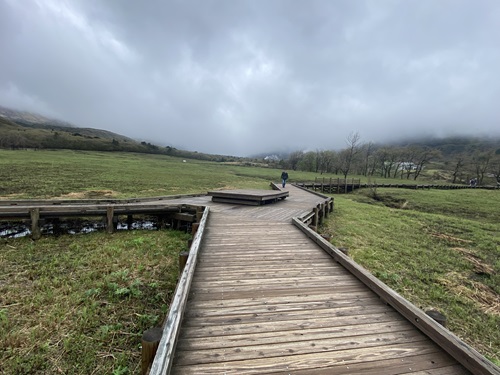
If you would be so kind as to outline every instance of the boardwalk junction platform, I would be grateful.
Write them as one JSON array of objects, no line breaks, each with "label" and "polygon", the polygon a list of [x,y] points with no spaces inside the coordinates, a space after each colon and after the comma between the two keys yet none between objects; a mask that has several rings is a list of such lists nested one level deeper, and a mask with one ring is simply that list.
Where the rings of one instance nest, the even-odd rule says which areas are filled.
[{"label": "boardwalk junction platform", "polygon": [[261,205],[270,203],[274,203],[281,199],[284,199],[289,196],[289,191],[269,190],[271,191],[253,189],[255,190],[231,190],[209,191],[207,195],[212,196],[212,202],[229,203],[249,205]]},{"label": "boardwalk junction platform", "polygon": [[[116,213],[123,215],[145,212],[165,215],[171,220],[188,220],[196,231],[166,319],[159,329],[160,337],[151,367],[147,361],[143,363],[143,373],[160,374],[458,374],[500,374],[500,369],[429,316],[380,281],[314,231],[334,209],[333,198],[292,185],[282,189],[274,185],[275,190],[255,193],[249,191],[213,192],[203,195],[120,202],[93,202],[95,213],[105,215],[110,227]],[[0,203],[0,218],[4,219],[14,212],[26,218],[40,217],[49,210],[53,216],[57,206],[64,207],[64,214],[87,212],[85,206],[76,202],[49,206],[44,202],[25,202]]]}]

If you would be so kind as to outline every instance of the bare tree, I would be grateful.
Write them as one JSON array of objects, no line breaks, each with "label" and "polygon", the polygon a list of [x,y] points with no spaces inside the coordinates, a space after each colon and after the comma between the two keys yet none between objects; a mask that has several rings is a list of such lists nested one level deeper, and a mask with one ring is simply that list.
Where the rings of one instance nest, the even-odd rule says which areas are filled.
[{"label": "bare tree", "polygon": [[334,172],[334,167],[336,163],[337,157],[337,153],[331,150],[321,151],[321,163],[320,167],[323,173],[324,172],[329,173]]},{"label": "bare tree", "polygon": [[380,169],[381,176],[385,178],[391,177],[391,173],[397,162],[400,159],[398,150],[393,147],[384,147],[376,151],[375,156],[376,162]]},{"label": "bare tree", "polygon": [[363,144],[361,147],[361,151],[363,154],[363,162],[362,171],[361,173],[366,177],[369,173],[369,166],[370,162],[373,158],[374,148],[374,144],[371,142],[370,142]]},{"label": "bare tree", "polygon": [[440,152],[438,150],[427,147],[421,147],[416,150],[416,153],[412,161],[414,169],[414,180],[417,179],[424,168],[431,160],[440,156]]},{"label": "bare tree", "polygon": [[483,183],[484,176],[489,167],[492,158],[494,154],[493,150],[489,150],[484,152],[477,152],[473,155],[472,160],[473,167],[479,184]]},{"label": "bare tree", "polygon": [[453,178],[452,183],[455,184],[458,178],[459,180],[462,174],[462,171],[466,164],[466,158],[465,154],[462,153],[457,155],[454,161],[454,166],[452,174]]},{"label": "bare tree", "polygon": [[345,179],[347,176],[352,167],[353,162],[355,158],[359,152],[359,146],[360,136],[358,132],[350,133],[346,140],[347,148],[343,150],[339,153],[340,165],[340,170],[344,176]]},{"label": "bare tree", "polygon": [[304,153],[298,165],[299,169],[311,172],[317,171],[317,156],[315,152],[311,151],[310,152]]},{"label": "bare tree", "polygon": [[317,149],[316,152],[316,173],[318,173],[322,174],[325,172],[324,167],[325,162],[324,161],[324,151],[322,150]]},{"label": "bare tree", "polygon": [[296,151],[292,153],[291,153],[288,158],[288,162],[289,168],[291,168],[293,170],[297,170],[298,165],[301,160],[303,159],[304,155],[303,151]]},{"label": "bare tree", "polygon": [[500,149],[498,149],[494,154],[491,161],[490,168],[491,172],[495,178],[497,184],[500,184]]}]

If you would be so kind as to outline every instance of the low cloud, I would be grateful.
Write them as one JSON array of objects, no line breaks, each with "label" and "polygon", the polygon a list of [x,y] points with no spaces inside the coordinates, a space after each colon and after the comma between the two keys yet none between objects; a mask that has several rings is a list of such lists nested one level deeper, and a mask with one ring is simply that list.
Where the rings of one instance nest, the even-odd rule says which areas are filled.
[{"label": "low cloud", "polygon": [[333,149],[345,147],[345,140],[350,133],[358,131],[364,141],[383,141],[425,135],[500,135],[498,98],[500,93],[499,65],[500,3],[493,1],[378,1],[313,1],[306,3],[287,1],[260,2],[252,1],[152,1],[144,3],[128,0],[118,2],[43,0],[0,0],[0,105],[38,112],[83,126],[110,130],[136,139],[203,152],[243,156],[272,150]]}]

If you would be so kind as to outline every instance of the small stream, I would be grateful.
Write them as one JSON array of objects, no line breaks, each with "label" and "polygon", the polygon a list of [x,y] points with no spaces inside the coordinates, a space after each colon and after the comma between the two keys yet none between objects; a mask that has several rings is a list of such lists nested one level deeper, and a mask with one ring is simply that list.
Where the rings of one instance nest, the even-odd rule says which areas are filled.
[{"label": "small stream", "polygon": [[[105,231],[106,229],[105,223],[101,221],[81,220],[76,219],[62,221],[56,224],[52,222],[48,222],[41,226],[41,235],[85,234],[100,231]],[[18,238],[31,235],[30,224],[22,222],[0,222],[0,238]],[[159,230],[158,222],[151,220],[133,220],[130,230]],[[127,222],[118,221],[116,228],[117,231],[122,231],[129,230]]]}]

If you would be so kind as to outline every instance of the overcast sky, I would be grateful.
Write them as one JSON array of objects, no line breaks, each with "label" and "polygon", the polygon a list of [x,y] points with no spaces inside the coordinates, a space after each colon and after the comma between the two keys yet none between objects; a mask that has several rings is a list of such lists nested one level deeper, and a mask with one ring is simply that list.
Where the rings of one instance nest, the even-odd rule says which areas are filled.
[{"label": "overcast sky", "polygon": [[470,135],[500,134],[500,1],[496,0],[287,0],[150,0],[0,0],[0,105],[36,112],[85,127],[105,129],[143,141],[201,152],[244,156],[278,150],[297,150],[336,149],[344,147],[349,133],[358,132],[363,142],[389,140],[402,136],[465,134]]}]

